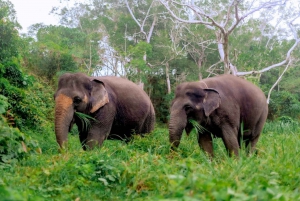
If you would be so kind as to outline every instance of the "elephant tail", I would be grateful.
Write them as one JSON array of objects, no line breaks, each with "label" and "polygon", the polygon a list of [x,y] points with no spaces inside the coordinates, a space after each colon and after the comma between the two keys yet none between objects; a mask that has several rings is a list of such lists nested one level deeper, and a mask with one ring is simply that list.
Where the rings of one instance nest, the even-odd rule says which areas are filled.
[{"label": "elephant tail", "polygon": [[144,122],[143,129],[142,128],[142,133],[150,133],[154,128],[155,122],[156,120],[155,113],[152,103],[150,106],[150,109],[146,118]]}]

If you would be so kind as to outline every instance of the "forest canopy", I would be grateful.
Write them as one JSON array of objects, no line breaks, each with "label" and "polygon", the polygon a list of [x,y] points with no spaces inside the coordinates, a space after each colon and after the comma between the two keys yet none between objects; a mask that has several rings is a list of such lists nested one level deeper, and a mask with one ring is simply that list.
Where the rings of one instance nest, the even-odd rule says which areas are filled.
[{"label": "forest canopy", "polygon": [[170,99],[177,84],[186,81],[198,80],[219,74],[230,73],[243,77],[253,82],[262,88],[266,95],[270,94],[270,119],[275,119],[281,116],[288,116],[299,119],[299,91],[297,86],[300,81],[298,76],[299,58],[299,10],[294,1],[222,1],[218,3],[214,1],[175,1],[151,0],[141,1],[89,0],[77,2],[67,7],[53,7],[52,14],[60,17],[60,25],[32,24],[27,34],[19,34],[18,30],[20,26],[17,21],[13,4],[9,1],[1,0],[1,38],[0,57],[1,65],[2,87],[1,94],[7,97],[10,104],[8,110],[12,112],[17,109],[11,105],[10,89],[3,90],[9,85],[17,90],[28,87],[33,79],[41,79],[48,83],[54,90],[58,76],[66,72],[82,72],[92,75],[112,75],[125,77],[141,85],[151,98],[155,106],[158,120],[162,122],[167,122]]}]

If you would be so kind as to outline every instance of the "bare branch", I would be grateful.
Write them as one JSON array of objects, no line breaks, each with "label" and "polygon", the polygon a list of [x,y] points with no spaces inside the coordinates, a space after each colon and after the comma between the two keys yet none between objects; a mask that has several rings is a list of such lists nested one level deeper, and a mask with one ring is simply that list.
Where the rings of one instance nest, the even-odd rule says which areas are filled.
[{"label": "bare branch", "polygon": [[130,7],[129,6],[128,2],[129,1],[125,0],[126,5],[128,9],[128,10],[130,13],[132,17],[141,29],[142,26],[141,25],[135,17]]},{"label": "bare branch", "polygon": [[252,14],[255,12],[256,12],[264,8],[270,8],[275,6],[284,5],[286,2],[286,0],[285,1],[279,0],[280,1],[271,2],[267,2],[260,5],[252,10],[251,10],[242,16],[240,19],[243,19]]},{"label": "bare branch", "polygon": [[242,72],[238,72],[237,75],[237,76],[241,76],[253,74],[260,74],[264,72],[268,71],[274,68],[281,66],[285,64],[289,61],[290,61],[290,57],[291,53],[297,46],[300,42],[299,38],[298,40],[296,40],[294,44],[288,52],[286,57],[283,61],[276,64],[274,64],[261,70],[257,71]]},{"label": "bare branch", "polygon": [[177,20],[181,22],[192,24],[201,24],[211,26],[213,26],[213,23],[206,22],[198,20],[185,20],[177,16],[170,8],[167,4],[169,3],[167,2],[163,2],[163,0],[159,0],[165,7],[173,17]]},{"label": "bare branch", "polygon": [[[144,27],[146,20],[148,17],[151,9],[154,2],[153,0],[152,2],[148,9],[146,16],[143,21],[142,26],[143,27]],[[126,1],[127,1],[128,0],[126,0]]]},{"label": "bare branch", "polygon": [[129,5],[127,0],[125,0],[125,2],[129,12],[133,19],[137,24],[140,28],[141,32],[146,35],[146,34],[143,29],[143,27],[135,17]]},{"label": "bare branch", "polygon": [[207,71],[208,72],[211,74],[213,74],[213,70],[212,69],[219,64],[223,62],[221,61],[218,62],[210,66]]},{"label": "bare branch", "polygon": [[[276,6],[280,5],[284,5],[286,2],[286,0],[283,3],[282,0],[278,0],[280,1],[271,2],[267,2],[260,5],[252,10],[251,10],[239,18],[236,18],[236,20],[228,30],[228,33],[231,33],[236,27],[240,22],[241,21],[250,15],[262,9]],[[237,10],[236,13],[237,15]]]},{"label": "bare branch", "polygon": [[232,0],[232,1],[229,7],[228,8],[227,15],[226,16],[226,20],[223,26],[225,27],[228,23],[230,18],[230,13],[233,6],[234,5],[235,9],[235,13],[237,13],[237,7],[238,3],[234,4],[235,2],[237,0]]},{"label": "bare branch", "polygon": [[239,19],[238,6],[240,1],[237,1],[235,5],[235,15],[236,21],[239,21]]},{"label": "bare branch", "polygon": [[[209,20],[211,21],[211,25],[209,26],[214,26],[220,29],[222,32],[223,33],[225,34],[226,32],[227,31],[223,28],[225,27],[223,24],[223,26],[215,21],[212,17],[205,13],[201,11],[200,10],[198,7],[190,5],[185,5],[189,8],[198,14],[202,15],[203,16]],[[199,24],[207,25],[205,21],[201,20],[200,22],[199,20]]]},{"label": "bare branch", "polygon": [[293,27],[292,23],[298,18],[300,17],[300,15],[292,19],[292,21],[288,23],[289,27],[291,30],[293,34],[295,41],[295,42],[291,48],[289,50],[286,55],[286,58],[282,61],[276,64],[274,64],[270,66],[258,71],[240,72],[237,73],[237,76],[242,76],[252,74],[260,74],[264,72],[268,71],[274,68],[281,66],[285,64],[291,60],[291,54],[294,50],[300,43],[300,39],[297,34],[297,30]]},{"label": "bare branch", "polygon": [[151,26],[146,40],[147,40],[147,43],[150,43],[150,40],[155,26],[157,19],[157,18],[155,15]]},{"label": "bare branch", "polygon": [[[225,18],[224,18],[222,23],[218,23],[214,18],[213,15],[209,14],[194,4],[194,1],[185,4],[177,2],[173,0],[159,0],[169,12],[173,18],[180,22],[191,24],[201,24],[206,26],[210,28],[214,27],[219,30],[216,30],[216,36],[218,45],[218,49],[221,59],[224,63],[225,70],[228,69],[234,74],[238,76],[251,74],[256,73],[262,73],[276,67],[281,66],[291,61],[291,54],[294,49],[299,45],[300,41],[296,31],[293,28],[291,22],[289,25],[294,35],[295,42],[294,44],[287,53],[286,57],[283,61],[258,71],[244,72],[238,72],[236,67],[230,63],[229,54],[229,47],[228,40],[229,36],[233,31],[241,22],[243,20],[254,13],[263,9],[268,9],[276,6],[280,6],[285,4],[288,0],[277,0],[260,2],[254,1],[249,1],[250,5],[249,10],[244,13],[239,13],[239,6],[242,0],[231,0],[228,6]],[[176,7],[179,12],[178,8],[184,8],[189,9],[199,18],[195,20],[194,19],[186,20],[175,13]],[[228,29],[226,26],[232,21],[232,23]],[[232,12],[234,12],[234,18],[233,16]],[[208,69],[211,70],[213,66]]]},{"label": "bare branch", "polygon": [[275,86],[279,83],[282,78],[282,77],[289,67],[291,62],[291,59],[288,64],[286,66],[284,70],[280,76],[277,80],[273,85],[269,91],[268,93],[267,102],[269,105],[270,97],[271,93]]}]

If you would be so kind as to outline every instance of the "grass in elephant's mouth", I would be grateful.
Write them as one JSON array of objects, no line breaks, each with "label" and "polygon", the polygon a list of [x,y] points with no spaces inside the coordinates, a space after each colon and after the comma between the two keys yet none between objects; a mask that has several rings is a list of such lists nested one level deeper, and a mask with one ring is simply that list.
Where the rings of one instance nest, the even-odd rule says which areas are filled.
[{"label": "grass in elephant's mouth", "polygon": [[80,120],[83,126],[83,129],[86,131],[88,131],[91,125],[91,120],[93,121],[97,121],[96,119],[86,114],[78,112],[75,112],[75,114]]},{"label": "grass in elephant's mouth", "polygon": [[198,133],[202,133],[207,130],[202,126],[195,120],[191,119],[189,119],[188,122],[191,123],[197,132]]}]

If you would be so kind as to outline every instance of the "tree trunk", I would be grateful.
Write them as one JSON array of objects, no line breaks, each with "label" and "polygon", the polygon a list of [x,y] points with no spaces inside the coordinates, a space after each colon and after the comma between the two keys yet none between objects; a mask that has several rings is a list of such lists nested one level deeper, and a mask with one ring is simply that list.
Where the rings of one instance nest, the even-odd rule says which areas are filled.
[{"label": "tree trunk", "polygon": [[203,58],[202,57],[204,56],[201,55],[198,60],[197,65],[198,63],[198,69],[199,73],[198,71],[199,80],[202,80],[203,78],[201,71],[202,67],[202,62]]},{"label": "tree trunk", "polygon": [[223,61],[224,65],[224,74],[229,74],[230,72],[230,66],[229,51],[229,42],[228,35],[226,34],[222,34],[223,42],[224,59]]},{"label": "tree trunk", "polygon": [[167,89],[167,93],[170,94],[171,94],[171,87],[170,83],[169,70],[169,66],[168,61],[165,66],[166,66],[166,77]]}]

